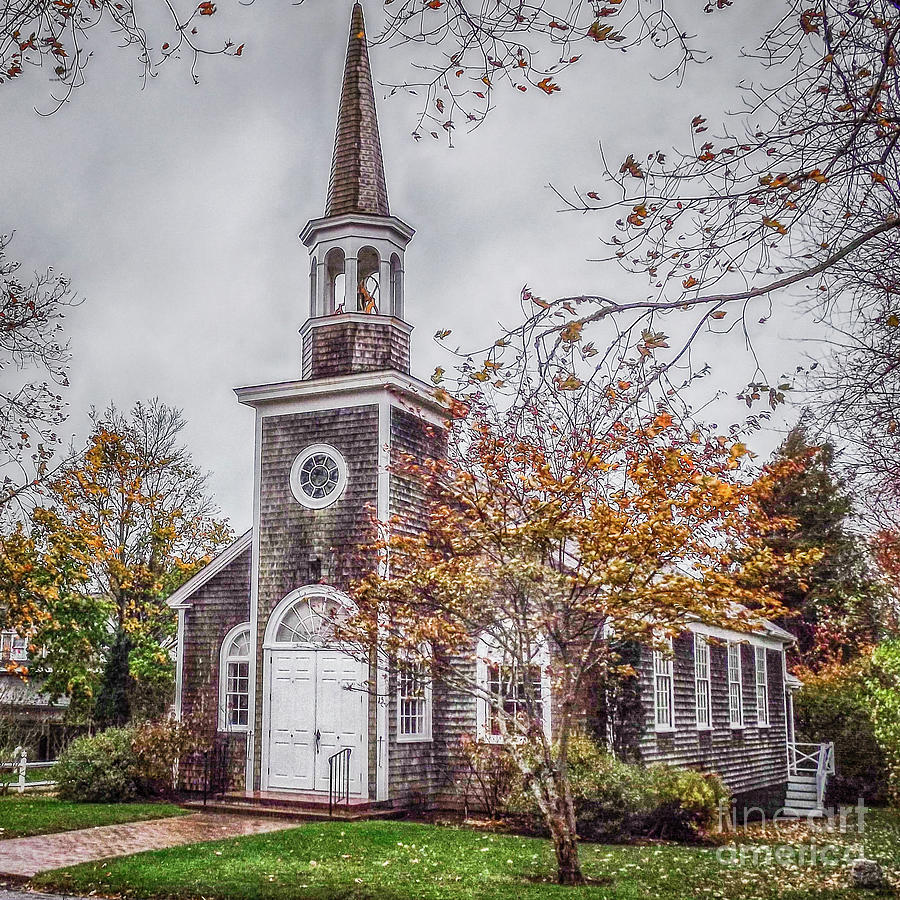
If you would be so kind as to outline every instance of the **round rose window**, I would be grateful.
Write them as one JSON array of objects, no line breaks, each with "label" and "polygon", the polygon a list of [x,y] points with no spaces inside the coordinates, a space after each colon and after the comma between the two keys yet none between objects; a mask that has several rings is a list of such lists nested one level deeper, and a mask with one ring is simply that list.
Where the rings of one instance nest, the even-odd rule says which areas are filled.
[{"label": "round rose window", "polygon": [[329,505],[338,499],[346,484],[347,474],[346,464],[339,452],[329,445],[319,444],[307,448],[294,461],[291,471],[291,487],[294,497],[305,506],[312,508],[322,508]]}]

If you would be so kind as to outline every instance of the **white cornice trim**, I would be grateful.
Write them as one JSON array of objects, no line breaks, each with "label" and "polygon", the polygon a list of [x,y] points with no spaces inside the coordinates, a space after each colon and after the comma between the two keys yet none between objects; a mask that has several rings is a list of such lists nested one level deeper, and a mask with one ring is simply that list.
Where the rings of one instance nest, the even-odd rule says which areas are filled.
[{"label": "white cornice trim", "polygon": [[328,378],[293,381],[236,388],[235,393],[240,403],[256,408],[285,401],[308,401],[325,397],[340,397],[351,393],[377,395],[384,392],[402,395],[446,418],[449,411],[437,398],[433,387],[411,376],[392,370],[340,376]]},{"label": "white cornice trim", "polygon": [[407,334],[412,332],[413,326],[396,316],[358,312],[346,312],[308,318],[298,331],[302,338],[310,331],[316,328],[323,327],[334,324],[342,324],[348,322],[364,324],[371,324],[390,325]]},{"label": "white cornice trim", "polygon": [[415,233],[415,229],[402,220],[395,216],[383,216],[356,214],[351,213],[338,216],[317,218],[308,221],[299,235],[301,241],[305,246],[310,247],[318,234],[330,232],[340,233],[361,226],[365,229],[386,230],[394,233],[404,246],[410,242]]},{"label": "white cornice trim", "polygon": [[166,601],[169,607],[174,609],[188,608],[192,605],[187,602],[192,595],[212,578],[224,569],[252,544],[252,528],[238,538],[170,596]]}]

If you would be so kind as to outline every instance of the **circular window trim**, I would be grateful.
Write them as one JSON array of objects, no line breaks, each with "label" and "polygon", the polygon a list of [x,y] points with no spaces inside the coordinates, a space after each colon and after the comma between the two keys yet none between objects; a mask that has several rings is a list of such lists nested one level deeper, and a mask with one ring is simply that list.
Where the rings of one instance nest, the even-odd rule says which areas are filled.
[{"label": "circular window trim", "polygon": [[[290,485],[293,496],[302,505],[311,509],[322,509],[331,505],[338,500],[346,488],[348,477],[348,471],[346,462],[340,452],[331,445],[320,443],[308,446],[296,457],[291,467],[290,476]],[[303,491],[300,481],[300,472],[303,465],[313,456],[318,454],[324,454],[330,457],[337,466],[338,478],[336,486],[332,492],[321,498],[313,498]]]}]

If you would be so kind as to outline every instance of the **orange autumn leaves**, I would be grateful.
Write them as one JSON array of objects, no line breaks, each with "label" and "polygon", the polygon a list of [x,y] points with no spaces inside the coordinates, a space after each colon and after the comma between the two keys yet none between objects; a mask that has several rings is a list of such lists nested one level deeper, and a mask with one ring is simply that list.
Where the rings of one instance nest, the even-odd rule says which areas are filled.
[{"label": "orange autumn leaves", "polygon": [[417,485],[416,493],[429,498],[429,511],[422,530],[414,534],[399,520],[383,530],[378,549],[389,559],[390,573],[372,573],[357,585],[357,634],[374,634],[388,604],[392,649],[413,652],[423,641],[460,653],[481,629],[517,619],[532,638],[539,633],[567,645],[605,628],[621,638],[648,641],[661,631],[677,631],[690,619],[748,630],[760,616],[777,615],[780,606],[768,583],[776,572],[800,568],[808,562],[801,554],[777,556],[762,540],[770,530],[790,523],[767,520],[760,505],[778,473],[767,469],[751,478],[744,465],[749,453],[744,443],[681,427],[665,409],[645,422],[618,422],[605,434],[558,429],[506,431],[510,418],[497,417],[477,405],[469,410],[464,447],[447,462],[398,463],[396,475]]}]

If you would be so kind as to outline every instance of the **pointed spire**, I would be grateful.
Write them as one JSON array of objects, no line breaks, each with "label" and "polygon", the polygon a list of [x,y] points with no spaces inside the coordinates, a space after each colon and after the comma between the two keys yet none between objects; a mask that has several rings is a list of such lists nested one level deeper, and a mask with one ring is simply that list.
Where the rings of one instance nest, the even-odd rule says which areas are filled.
[{"label": "pointed spire", "polygon": [[349,41],[336,134],[332,168],[325,213],[326,217],[357,213],[385,216],[390,216],[367,43],[362,5],[357,1],[352,10]]}]

